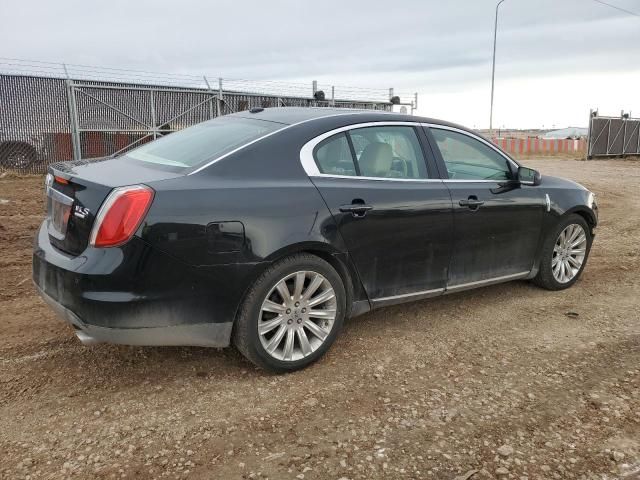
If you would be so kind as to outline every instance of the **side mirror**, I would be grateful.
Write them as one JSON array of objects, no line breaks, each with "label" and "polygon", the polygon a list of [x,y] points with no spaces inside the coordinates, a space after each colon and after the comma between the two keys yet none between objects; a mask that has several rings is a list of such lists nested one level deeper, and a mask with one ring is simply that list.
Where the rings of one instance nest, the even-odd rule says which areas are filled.
[{"label": "side mirror", "polygon": [[522,166],[518,168],[517,176],[517,180],[520,184],[525,185],[537,186],[541,184],[541,174],[536,170]]}]

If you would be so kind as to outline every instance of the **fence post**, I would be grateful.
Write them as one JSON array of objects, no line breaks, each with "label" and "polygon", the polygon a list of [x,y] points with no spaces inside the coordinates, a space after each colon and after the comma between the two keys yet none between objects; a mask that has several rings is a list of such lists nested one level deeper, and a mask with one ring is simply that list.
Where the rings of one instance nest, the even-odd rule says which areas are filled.
[{"label": "fence post", "polygon": [[331,89],[331,103],[334,108],[335,106],[335,86],[332,86]]},{"label": "fence post", "polygon": [[217,106],[217,110],[218,116],[224,115],[223,114],[223,80],[220,76],[218,79],[218,85]]},{"label": "fence post", "polygon": [[75,91],[72,79],[71,79],[67,69],[66,64],[62,64],[66,78],[67,96],[70,121],[70,125],[73,155],[73,160],[79,160],[81,157],[81,150],[79,128],[77,114],[77,107],[75,99]]},{"label": "fence post", "polygon": [[590,109],[589,118],[588,130],[587,141],[587,148],[586,157],[589,161],[592,157],[592,149],[591,145],[592,137],[592,133],[593,113],[593,109]]},{"label": "fence post", "polygon": [[150,109],[152,124],[152,129],[154,141],[157,137],[157,133],[158,129],[156,114],[155,101],[155,94],[153,89],[151,89],[150,91],[149,89],[150,99]]},{"label": "fence post", "polygon": [[623,134],[622,151],[622,155],[626,154],[625,153],[626,140],[627,126],[627,120],[624,116],[624,112],[622,117],[623,119]]},{"label": "fence post", "polygon": [[207,78],[203,74],[203,78],[206,86],[211,96],[211,97],[209,104],[210,119],[216,118],[215,117],[213,106],[213,101],[214,99],[212,90]]}]

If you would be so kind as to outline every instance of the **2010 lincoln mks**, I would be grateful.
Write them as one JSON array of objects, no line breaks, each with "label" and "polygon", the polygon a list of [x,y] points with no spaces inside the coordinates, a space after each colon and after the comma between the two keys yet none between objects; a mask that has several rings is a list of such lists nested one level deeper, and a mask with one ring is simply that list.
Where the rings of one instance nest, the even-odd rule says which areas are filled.
[{"label": "2010 lincoln mks", "polygon": [[345,319],[379,307],[517,279],[529,279],[545,289],[560,290],[575,284],[585,266],[597,223],[595,195],[574,182],[541,174],[520,165],[491,143],[466,128],[438,120],[371,111],[295,108],[258,109],[217,118],[141,146],[117,158],[91,162],[76,161],[51,165],[46,181],[48,213],[37,235],[33,258],[33,278],[42,297],[74,327],[84,343],[105,342],[136,345],[186,345],[223,347],[233,343],[251,362],[277,372],[298,369],[318,359],[331,346]]}]

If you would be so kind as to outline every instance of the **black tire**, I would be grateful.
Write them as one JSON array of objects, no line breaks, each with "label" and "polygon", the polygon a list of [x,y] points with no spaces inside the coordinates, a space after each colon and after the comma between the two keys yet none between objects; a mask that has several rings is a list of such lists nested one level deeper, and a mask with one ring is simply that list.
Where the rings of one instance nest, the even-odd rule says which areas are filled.
[{"label": "black tire", "polygon": [[[264,369],[279,373],[298,370],[306,367],[320,358],[330,347],[341,330],[344,320],[346,309],[346,294],[343,282],[340,276],[328,262],[312,254],[302,253],[287,257],[276,262],[265,270],[257,279],[247,293],[240,308],[235,322],[233,334],[233,342],[236,347],[245,357],[256,365]],[[285,361],[275,358],[268,353],[262,345],[258,331],[258,323],[263,302],[276,283],[288,275],[303,270],[319,273],[328,280],[335,292],[336,306],[336,316],[329,335],[317,349],[304,358],[294,361]]]},{"label": "black tire", "polygon": [[0,165],[3,169],[19,171],[21,172],[27,170],[37,161],[38,157],[36,150],[30,144],[19,142],[7,142],[0,145]]},{"label": "black tire", "polygon": [[[582,216],[575,214],[571,214],[562,218],[555,227],[549,233],[544,242],[541,258],[540,268],[533,282],[537,285],[548,290],[562,290],[571,287],[579,278],[586,266],[593,239],[589,225]],[[557,280],[554,275],[552,269],[552,262],[555,244],[559,236],[564,229],[573,224],[581,225],[586,235],[587,245],[584,259],[580,268],[573,278],[567,282],[563,283]]]}]

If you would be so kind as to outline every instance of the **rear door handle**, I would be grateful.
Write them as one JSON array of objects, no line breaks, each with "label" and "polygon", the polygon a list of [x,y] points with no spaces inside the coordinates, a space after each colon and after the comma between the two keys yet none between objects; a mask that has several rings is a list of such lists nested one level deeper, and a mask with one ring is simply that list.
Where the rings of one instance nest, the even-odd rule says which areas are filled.
[{"label": "rear door handle", "polygon": [[460,206],[466,206],[471,209],[477,209],[486,202],[479,200],[474,196],[470,196],[468,199],[464,200],[460,200],[459,203]]},{"label": "rear door handle", "polygon": [[343,205],[339,207],[340,212],[345,213],[351,213],[353,217],[360,218],[365,216],[368,211],[373,209],[373,206],[361,203],[355,203],[353,204]]}]

